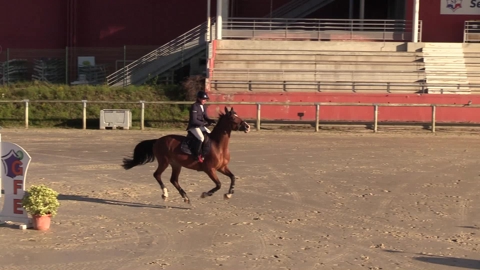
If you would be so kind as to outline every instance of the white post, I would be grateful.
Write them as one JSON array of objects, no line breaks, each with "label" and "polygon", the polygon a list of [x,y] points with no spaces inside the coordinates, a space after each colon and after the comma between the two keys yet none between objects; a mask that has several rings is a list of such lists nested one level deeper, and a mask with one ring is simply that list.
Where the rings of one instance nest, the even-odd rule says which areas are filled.
[{"label": "white post", "polygon": [[419,19],[419,4],[420,0],[414,0],[413,17],[412,36],[412,42],[416,43],[417,41],[418,43],[418,37]]},{"label": "white post", "polygon": [[[207,38],[207,42],[211,41],[211,0],[207,0]],[[208,54],[207,57],[208,59]]]},{"label": "white post", "polygon": [[86,130],[87,122],[87,109],[86,111],[87,107],[87,100],[82,100],[83,106],[82,123],[82,127],[85,131]]},{"label": "white post", "polygon": [[25,105],[25,129],[28,129],[29,125],[29,101],[27,98],[25,101],[24,99]]},{"label": "white post", "polygon": [[221,40],[222,38],[222,1],[224,0],[217,0],[217,12],[216,28],[217,26],[216,35],[216,39]]},{"label": "white post", "polygon": [[141,130],[144,130],[145,114],[145,101],[142,100],[140,101],[141,105]]}]

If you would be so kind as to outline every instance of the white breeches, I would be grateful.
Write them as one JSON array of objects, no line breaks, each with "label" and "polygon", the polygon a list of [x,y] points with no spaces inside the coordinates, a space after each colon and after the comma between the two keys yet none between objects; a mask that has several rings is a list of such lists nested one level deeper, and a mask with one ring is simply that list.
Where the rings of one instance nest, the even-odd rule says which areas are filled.
[{"label": "white breeches", "polygon": [[192,128],[188,130],[194,135],[194,136],[202,142],[204,141],[204,137],[203,132],[211,133],[209,132],[211,132],[207,127],[203,126],[203,127]]}]

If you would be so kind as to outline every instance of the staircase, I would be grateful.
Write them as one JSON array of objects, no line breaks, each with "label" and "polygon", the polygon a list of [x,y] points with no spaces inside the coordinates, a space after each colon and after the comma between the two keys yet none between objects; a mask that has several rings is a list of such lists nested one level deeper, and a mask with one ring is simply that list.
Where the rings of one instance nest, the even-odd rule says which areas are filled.
[{"label": "staircase", "polygon": [[162,75],[172,69],[177,69],[190,64],[190,60],[194,57],[204,57],[206,47],[207,27],[207,23],[205,22],[178,37],[144,56],[138,59],[121,69],[107,76],[107,84],[110,86],[127,86],[133,84],[142,84],[156,76]]},{"label": "staircase", "polygon": [[468,85],[469,81],[467,75],[465,60],[462,43],[444,43],[440,44],[432,43],[426,43],[424,48],[422,48],[423,56],[423,60],[425,68],[426,80],[427,85],[434,85],[432,86],[428,86],[428,93],[433,94],[470,94],[470,90]]},{"label": "staircase", "polygon": [[323,7],[336,0],[293,0],[273,11],[272,13],[263,17],[270,18],[303,18]]}]

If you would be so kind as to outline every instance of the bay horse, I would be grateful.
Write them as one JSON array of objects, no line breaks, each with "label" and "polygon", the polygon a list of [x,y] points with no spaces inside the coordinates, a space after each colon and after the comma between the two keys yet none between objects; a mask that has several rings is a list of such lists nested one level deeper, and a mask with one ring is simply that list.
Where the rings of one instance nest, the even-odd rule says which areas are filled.
[{"label": "bay horse", "polygon": [[247,134],[250,130],[250,126],[236,114],[232,107],[229,111],[225,106],[225,114],[220,113],[218,122],[210,133],[205,137],[204,146],[210,139],[210,151],[204,155],[204,161],[201,163],[191,155],[184,153],[181,148],[181,144],[186,138],[185,136],[169,134],[157,139],[146,140],[142,141],[135,146],[133,153],[133,158],[124,158],[122,167],[126,170],[157,160],[158,166],[153,175],[159,184],[163,192],[162,197],[166,202],[168,195],[168,191],[161,178],[161,175],[170,164],[172,171],[170,181],[180,194],[186,203],[190,203],[190,200],[186,193],[179,184],[179,176],[182,167],[193,170],[205,172],[215,184],[214,188],[207,192],[202,193],[201,198],[211,196],[222,187],[216,172],[217,171],[229,177],[231,182],[228,193],[223,195],[225,199],[230,199],[234,193],[235,177],[228,167],[230,159],[229,142],[231,131],[243,131]]}]

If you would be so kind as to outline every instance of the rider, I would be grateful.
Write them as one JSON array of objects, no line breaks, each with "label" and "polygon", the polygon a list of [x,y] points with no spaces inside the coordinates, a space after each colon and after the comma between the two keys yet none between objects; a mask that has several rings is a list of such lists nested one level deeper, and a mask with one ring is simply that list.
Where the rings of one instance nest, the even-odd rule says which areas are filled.
[{"label": "rider", "polygon": [[194,157],[198,158],[199,162],[203,162],[202,151],[202,146],[204,141],[204,137],[203,132],[210,133],[211,131],[205,126],[212,124],[216,124],[215,120],[209,118],[205,109],[204,105],[209,98],[205,91],[198,91],[196,102],[192,104],[190,108],[189,121],[187,131],[189,131],[198,139],[193,147],[194,153],[193,152]]}]

